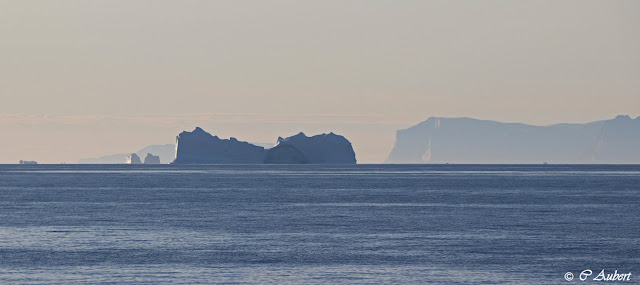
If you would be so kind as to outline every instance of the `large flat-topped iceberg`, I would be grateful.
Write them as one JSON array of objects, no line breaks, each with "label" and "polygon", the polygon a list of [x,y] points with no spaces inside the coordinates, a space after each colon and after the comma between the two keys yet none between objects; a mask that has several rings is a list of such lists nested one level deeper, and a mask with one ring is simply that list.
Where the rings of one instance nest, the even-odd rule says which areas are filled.
[{"label": "large flat-topped iceberg", "polygon": [[299,163],[322,164],[356,164],[355,153],[350,142],[342,136],[333,133],[323,134],[309,137],[302,133],[286,138],[278,138],[276,146],[268,151],[265,159],[265,163]]},{"label": "large flat-topped iceberg", "polygon": [[516,123],[506,123],[468,118],[443,118],[433,117],[410,128],[397,131],[395,145],[386,162],[391,163],[562,163],[640,163],[640,118],[633,119],[628,116],[618,116],[614,119],[581,124],[558,124],[547,126],[538,126]]},{"label": "large flat-topped iceberg", "polygon": [[268,149],[232,138],[228,139],[221,139],[208,133],[198,127],[193,132],[181,132],[176,139],[176,158],[173,163],[180,164],[260,164],[264,163],[295,164],[356,164],[355,154],[350,142],[342,136],[331,133],[308,137],[303,133],[287,138],[279,138],[275,147]]}]

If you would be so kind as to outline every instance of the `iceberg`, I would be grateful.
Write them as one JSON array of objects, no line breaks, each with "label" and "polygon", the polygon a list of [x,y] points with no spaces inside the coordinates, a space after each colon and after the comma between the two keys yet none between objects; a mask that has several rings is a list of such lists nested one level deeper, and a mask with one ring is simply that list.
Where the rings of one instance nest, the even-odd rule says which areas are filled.
[{"label": "iceberg", "polygon": [[[151,145],[144,148],[135,153],[140,157],[144,157],[147,153],[151,153],[157,156],[159,156],[161,164],[167,164],[175,159],[175,144],[167,144],[163,145]],[[79,160],[78,164],[122,164],[125,160],[129,153],[124,153],[120,154],[116,154],[104,156],[96,158],[84,158]]]},{"label": "iceberg", "polygon": [[295,147],[291,145],[282,144],[274,147],[267,151],[264,161],[265,164],[305,164],[310,163],[306,156]]},{"label": "iceberg", "polygon": [[140,157],[135,153],[130,153],[125,159],[125,164],[140,164],[142,163]]},{"label": "iceberg", "polygon": [[176,138],[176,159],[171,163],[178,164],[259,164],[263,162],[265,149],[262,147],[256,146],[247,142],[239,141],[232,137],[229,139],[221,139],[206,132],[197,126],[194,131],[190,132],[185,131],[179,134]]},{"label": "iceberg", "polygon": [[179,164],[297,164],[356,164],[355,153],[350,142],[342,136],[331,133],[307,137],[303,132],[288,138],[278,138],[276,145],[269,149],[233,138],[227,139],[221,139],[208,133],[197,126],[193,132],[181,132],[176,138],[176,158],[172,163]]},{"label": "iceberg", "polygon": [[507,123],[469,118],[450,118],[432,117],[410,128],[397,131],[395,144],[385,163],[481,163],[563,163],[571,164],[580,163],[640,163],[640,120],[621,115],[614,119],[581,124],[558,124],[546,126],[537,126],[518,123]]},{"label": "iceberg", "polygon": [[144,160],[144,164],[160,164],[160,157],[158,156],[156,156],[150,153],[147,153],[147,155]]},{"label": "iceberg", "polygon": [[278,138],[277,142],[275,147],[267,151],[265,159],[265,163],[299,163],[322,164],[356,164],[356,160],[355,153],[350,142],[342,136],[333,133],[317,135],[310,137],[301,132],[299,134],[286,138]]}]

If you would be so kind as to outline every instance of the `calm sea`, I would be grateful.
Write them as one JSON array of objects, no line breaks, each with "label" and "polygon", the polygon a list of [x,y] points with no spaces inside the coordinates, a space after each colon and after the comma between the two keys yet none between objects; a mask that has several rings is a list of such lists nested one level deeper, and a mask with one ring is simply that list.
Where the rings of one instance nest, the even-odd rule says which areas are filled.
[{"label": "calm sea", "polygon": [[217,283],[304,283],[498,284],[507,283],[538,284],[571,284],[564,279],[567,271],[576,275],[572,283],[583,284],[578,278],[580,271],[591,269],[593,279],[603,268],[608,273],[633,273],[628,284],[640,282],[640,165],[425,165],[290,166],[258,165],[223,166],[41,165],[0,165],[0,283],[79,283],[194,284]]}]

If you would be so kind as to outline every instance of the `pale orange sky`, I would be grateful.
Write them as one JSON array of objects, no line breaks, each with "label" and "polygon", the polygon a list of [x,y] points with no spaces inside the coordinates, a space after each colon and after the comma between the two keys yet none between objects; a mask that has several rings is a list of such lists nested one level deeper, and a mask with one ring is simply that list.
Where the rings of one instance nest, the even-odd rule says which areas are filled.
[{"label": "pale orange sky", "polygon": [[191,130],[197,125],[220,136],[267,143],[302,130],[311,134],[334,131],[352,140],[359,162],[382,162],[393,146],[395,130],[408,127],[433,116],[452,117],[463,116],[540,125],[563,122],[584,122],[613,118],[616,114],[640,115],[640,1],[593,0],[551,1],[332,1],[82,1],[0,1],[0,163],[15,163],[21,159],[52,163],[75,162],[81,158],[136,151],[150,144],[172,143],[180,130]]}]

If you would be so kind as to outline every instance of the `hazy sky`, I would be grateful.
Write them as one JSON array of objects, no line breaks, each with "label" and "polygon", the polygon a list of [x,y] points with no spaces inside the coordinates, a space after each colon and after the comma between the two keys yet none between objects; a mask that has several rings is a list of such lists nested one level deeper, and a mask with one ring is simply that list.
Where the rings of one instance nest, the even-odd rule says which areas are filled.
[{"label": "hazy sky", "polygon": [[460,116],[537,124],[591,121],[612,118],[617,114],[640,115],[640,1],[591,0],[512,1],[413,1],[351,1],[347,0],[293,1],[111,1],[26,1],[0,0],[0,163],[15,163],[21,159],[52,163],[75,162],[80,158],[135,151],[150,144],[172,143],[182,129],[192,130],[196,125],[221,136],[268,143],[303,130],[311,134],[332,131],[342,134],[353,142],[359,162],[382,162],[392,148],[396,129],[405,128],[433,116]]}]

